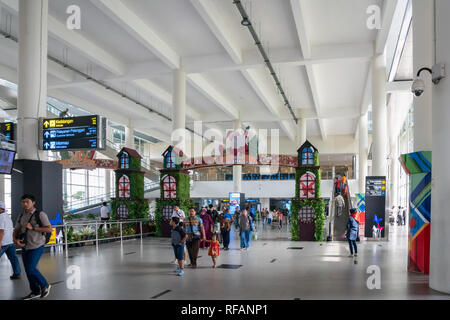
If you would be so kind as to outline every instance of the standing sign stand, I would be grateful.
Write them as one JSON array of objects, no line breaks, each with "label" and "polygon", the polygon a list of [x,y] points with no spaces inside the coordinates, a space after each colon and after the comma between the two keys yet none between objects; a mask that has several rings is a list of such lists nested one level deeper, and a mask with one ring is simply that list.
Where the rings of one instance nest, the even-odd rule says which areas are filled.
[{"label": "standing sign stand", "polygon": [[366,179],[365,206],[366,211],[365,214],[365,232],[364,234],[366,238],[379,239],[385,238],[386,204],[386,176],[368,176]]}]

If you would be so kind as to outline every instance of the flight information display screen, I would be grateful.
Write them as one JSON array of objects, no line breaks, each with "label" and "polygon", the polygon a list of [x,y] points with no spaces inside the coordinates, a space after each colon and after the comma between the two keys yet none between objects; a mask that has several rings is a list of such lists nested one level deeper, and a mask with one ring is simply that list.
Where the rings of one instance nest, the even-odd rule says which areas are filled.
[{"label": "flight information display screen", "polygon": [[94,115],[96,116],[86,116],[69,118],[43,119],[42,124],[41,149],[49,151],[74,150],[84,150],[82,149],[94,150],[99,148],[100,132],[99,128],[100,120],[100,116]]},{"label": "flight information display screen", "polygon": [[7,122],[3,123],[0,123],[0,133],[4,136],[6,141],[10,141],[15,140],[15,136],[14,134],[15,128],[15,124],[11,122]]}]

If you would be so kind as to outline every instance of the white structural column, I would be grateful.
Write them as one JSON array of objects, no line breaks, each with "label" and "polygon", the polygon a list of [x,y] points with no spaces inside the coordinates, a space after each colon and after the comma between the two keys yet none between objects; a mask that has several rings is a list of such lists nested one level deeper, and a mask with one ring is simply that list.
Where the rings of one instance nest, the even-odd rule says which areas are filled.
[{"label": "white structural column", "polygon": [[[430,273],[429,282],[431,288],[443,292],[450,294],[450,254],[449,250],[450,244],[450,215],[448,211],[450,171],[449,169],[450,149],[449,136],[450,138],[450,127],[449,123],[450,115],[450,79],[448,78],[441,81],[437,86],[433,86],[432,139],[432,198],[431,203],[432,213],[431,217],[430,242]],[[450,38],[448,35],[450,28],[450,20],[447,13],[450,12],[450,1],[446,0],[436,0],[436,37],[437,41],[436,46],[436,59],[450,67]]]},{"label": "white structural column", "polygon": [[[413,0],[412,4],[413,12],[413,67],[415,77],[420,69],[424,67],[431,68],[434,63],[434,1]],[[424,71],[420,73],[420,77],[424,82],[426,87],[422,96],[414,98],[414,151],[430,151],[432,144],[432,90],[431,73]]]},{"label": "white structural column", "polygon": [[297,148],[298,148],[306,141],[307,137],[307,130],[306,119],[305,119],[301,118],[303,119],[298,119],[297,130]]},{"label": "white structural column", "polygon": [[110,199],[110,193],[112,192],[111,185],[111,170],[109,169],[105,169],[105,193],[107,196],[104,200],[106,201]]},{"label": "white structural column", "polygon": [[392,206],[398,206],[398,198],[397,194],[398,188],[398,178],[399,164],[398,143],[394,142],[390,147],[391,151],[390,160],[390,186],[389,203],[389,207],[392,208]]},{"label": "white structural column", "polygon": [[359,118],[359,156],[358,160],[359,168],[358,174],[359,178],[359,193],[365,193],[365,182],[367,174],[368,146],[368,120],[367,113]]},{"label": "white structural column", "polygon": [[19,0],[19,64],[18,69],[19,73],[18,98],[18,112],[17,155],[18,159],[31,160],[37,160],[42,159],[42,153],[38,151],[38,118],[45,115],[46,109],[47,85],[47,51],[48,27],[47,23],[48,19],[48,0],[37,0],[33,1],[23,0]]},{"label": "white structural column", "polygon": [[185,138],[186,118],[186,75],[184,71],[180,69],[175,69],[173,76],[173,89],[172,102],[173,106],[172,125],[172,133],[171,138],[173,145],[177,146],[185,152],[190,152],[190,150],[184,150],[185,148],[186,136]]},{"label": "white structural column", "polygon": [[[234,165],[233,168],[233,192],[242,192],[242,165]],[[240,119],[236,119],[234,123],[234,131],[242,129],[242,124]]]},{"label": "white structural column", "polygon": [[125,146],[128,148],[135,149],[134,136],[134,128],[131,120],[129,120],[128,125],[125,126]]},{"label": "white structural column", "polygon": [[385,89],[386,85],[386,64],[384,55],[378,55],[373,58],[372,65],[372,96],[373,142],[372,153],[373,157],[372,166],[372,174],[375,176],[386,176],[387,174],[386,165],[387,151],[387,118],[386,95]]}]

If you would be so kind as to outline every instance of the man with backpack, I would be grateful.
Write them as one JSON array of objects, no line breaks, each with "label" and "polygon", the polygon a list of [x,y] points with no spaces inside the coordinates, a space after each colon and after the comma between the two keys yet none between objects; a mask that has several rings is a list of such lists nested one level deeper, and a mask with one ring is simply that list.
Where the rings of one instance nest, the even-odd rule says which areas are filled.
[{"label": "man with backpack", "polygon": [[28,300],[47,297],[50,291],[51,286],[39,271],[37,266],[44,250],[44,246],[48,241],[48,235],[52,233],[52,227],[47,216],[44,212],[40,211],[35,208],[36,202],[34,195],[25,194],[21,199],[21,205],[24,210],[19,216],[13,234],[14,242],[18,247],[22,248],[22,257],[24,266],[30,286],[31,293],[22,299]]}]

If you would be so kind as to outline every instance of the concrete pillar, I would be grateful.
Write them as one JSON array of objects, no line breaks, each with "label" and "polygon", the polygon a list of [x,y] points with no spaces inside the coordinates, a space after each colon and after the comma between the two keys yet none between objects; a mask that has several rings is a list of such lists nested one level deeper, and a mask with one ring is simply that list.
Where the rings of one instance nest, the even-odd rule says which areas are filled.
[{"label": "concrete pillar", "polygon": [[135,149],[134,136],[134,128],[131,120],[129,120],[128,125],[125,126],[125,146],[128,148]]},{"label": "concrete pillar", "polygon": [[390,183],[389,204],[389,208],[392,208],[392,206],[398,206],[398,195],[397,197],[399,187],[398,182],[399,176],[398,178],[399,164],[398,143],[394,143],[391,147],[390,164]]},{"label": "concrete pillar", "polygon": [[367,113],[359,118],[359,157],[358,161],[359,165],[358,171],[359,191],[361,193],[365,193],[365,182],[368,170],[367,171],[368,147],[368,124]]},{"label": "concrete pillar", "polygon": [[111,185],[111,170],[109,169],[105,169],[105,193],[107,196],[104,200],[106,201],[110,199],[110,193],[112,192]]},{"label": "concrete pillar", "polygon": [[189,154],[191,150],[186,150],[186,138],[185,134],[186,122],[186,75],[184,71],[179,69],[173,71],[173,92],[172,103],[173,107],[172,114],[172,134],[171,136],[172,144],[177,146],[182,149],[185,153],[188,152]]},{"label": "concrete pillar", "polygon": [[46,116],[47,78],[47,73],[48,5],[48,0],[37,0],[33,1],[19,0],[19,58],[18,73],[19,77],[18,92],[18,113],[17,120],[18,124],[17,143],[17,159],[38,160],[43,158],[43,152],[38,152],[38,129],[39,117]]},{"label": "concrete pillar", "polygon": [[372,65],[372,91],[373,137],[373,156],[372,171],[374,176],[386,176],[387,174],[386,164],[387,152],[386,153],[387,145],[387,129],[386,94],[385,88],[386,86],[386,64],[384,55],[378,55],[373,58]]},{"label": "concrete pillar", "polygon": [[[413,71],[415,77],[419,69],[424,67],[431,68],[434,64],[434,1],[412,0],[413,18]],[[419,75],[425,84],[425,92],[419,97],[414,97],[414,151],[430,151],[432,146],[432,90],[431,73],[424,71]]]},{"label": "concrete pillar", "polygon": [[298,148],[306,141],[307,137],[307,130],[306,119],[298,119],[297,130],[297,148]]},{"label": "concrete pillar", "polygon": [[[448,77],[433,87],[432,134],[432,186],[431,209],[432,207],[430,238],[430,270],[429,283],[431,288],[445,293],[450,294],[450,255],[449,251],[450,243],[450,216],[448,212],[450,171],[448,165],[450,157],[450,145],[449,141],[450,133],[450,127],[449,123],[450,115],[450,80]],[[446,0],[436,0],[436,61],[443,62],[450,67],[450,38],[448,34],[450,27],[450,21],[448,18],[448,12],[450,12],[450,1]]]},{"label": "concrete pillar", "polygon": [[[242,192],[242,165],[234,165],[233,168],[233,192]],[[238,130],[242,128],[242,124],[240,119],[236,119],[234,123],[234,130]]]}]

